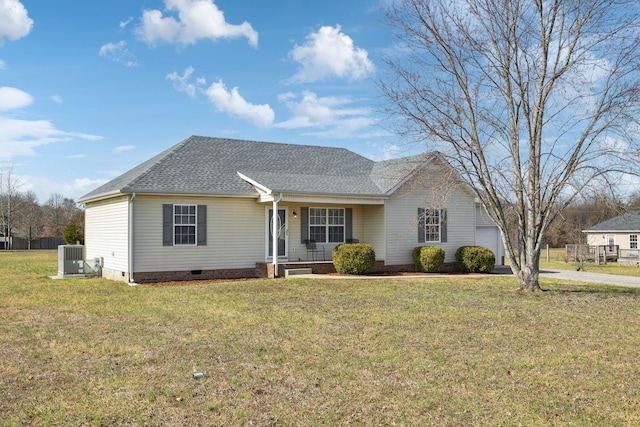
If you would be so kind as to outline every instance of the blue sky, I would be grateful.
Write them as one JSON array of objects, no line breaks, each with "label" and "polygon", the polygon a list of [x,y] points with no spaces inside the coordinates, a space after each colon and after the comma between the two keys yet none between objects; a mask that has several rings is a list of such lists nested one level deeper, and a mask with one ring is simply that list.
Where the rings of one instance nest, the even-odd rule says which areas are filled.
[{"label": "blue sky", "polygon": [[379,107],[381,100],[374,80],[385,71],[381,59],[393,45],[392,35],[382,22],[386,0],[313,1],[289,0],[252,1],[224,0],[113,0],[109,1],[65,0],[0,0],[0,165],[20,178],[21,190],[33,190],[42,204],[54,192],[75,199],[193,134],[265,141],[344,147],[376,160],[402,155],[396,136],[385,131]]}]

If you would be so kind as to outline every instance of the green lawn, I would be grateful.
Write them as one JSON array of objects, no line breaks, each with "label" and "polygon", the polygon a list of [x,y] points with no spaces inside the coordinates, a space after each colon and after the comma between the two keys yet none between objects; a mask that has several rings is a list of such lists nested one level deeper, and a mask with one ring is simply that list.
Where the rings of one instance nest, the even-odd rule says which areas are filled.
[{"label": "green lawn", "polygon": [[[544,293],[520,293],[512,277],[488,276],[478,279],[458,275],[443,279],[312,280],[294,279],[205,282],[180,286],[133,286],[101,279],[49,280],[57,270],[55,252],[0,252],[0,425],[71,426],[226,426],[245,425],[264,426],[509,425],[640,426],[640,290],[543,280]],[[193,372],[207,371],[208,376],[195,381]]]}]

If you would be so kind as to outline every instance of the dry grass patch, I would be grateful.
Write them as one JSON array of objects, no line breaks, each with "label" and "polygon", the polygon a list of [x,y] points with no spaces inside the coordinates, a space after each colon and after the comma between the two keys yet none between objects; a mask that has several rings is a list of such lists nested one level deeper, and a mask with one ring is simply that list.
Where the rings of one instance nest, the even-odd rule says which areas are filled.
[{"label": "dry grass patch", "polygon": [[[353,280],[258,280],[231,282],[205,282],[176,287],[130,286],[100,279],[52,281],[45,276],[55,273],[55,254],[0,253],[0,390],[0,417],[3,425],[158,425],[596,425],[640,425],[639,326],[640,290],[544,281],[545,293],[518,293],[511,277]],[[207,371],[209,376],[196,381],[191,377],[193,371]]]}]

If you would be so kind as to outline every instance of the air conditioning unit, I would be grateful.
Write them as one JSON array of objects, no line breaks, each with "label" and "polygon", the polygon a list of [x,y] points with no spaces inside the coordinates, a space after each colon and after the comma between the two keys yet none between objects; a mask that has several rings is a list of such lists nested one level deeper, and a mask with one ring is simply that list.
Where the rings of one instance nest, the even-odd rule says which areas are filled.
[{"label": "air conditioning unit", "polygon": [[58,248],[58,276],[64,277],[71,275],[84,275],[84,245],[60,245]]}]

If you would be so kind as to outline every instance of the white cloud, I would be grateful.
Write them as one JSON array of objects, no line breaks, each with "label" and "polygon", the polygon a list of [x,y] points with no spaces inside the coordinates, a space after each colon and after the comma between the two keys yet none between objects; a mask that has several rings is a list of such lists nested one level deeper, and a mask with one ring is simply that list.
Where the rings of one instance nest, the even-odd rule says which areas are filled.
[{"label": "white cloud", "polygon": [[237,87],[228,90],[222,81],[218,81],[207,88],[205,92],[212,104],[220,111],[228,113],[232,116],[251,121],[258,127],[268,127],[272,125],[275,117],[275,113],[268,104],[258,105],[249,103],[240,95]]},{"label": "white cloud", "polygon": [[117,43],[108,43],[102,46],[99,51],[99,55],[110,59],[114,61],[122,64],[128,67],[134,67],[138,65],[135,55],[126,47],[127,43],[123,40]]},{"label": "white cloud", "polygon": [[6,69],[6,63],[2,60],[0,60],[0,70],[5,69]]},{"label": "white cloud", "polygon": [[148,44],[152,45],[160,41],[172,43],[180,43],[184,45],[193,44],[202,39],[216,40],[222,38],[230,39],[231,38],[246,37],[252,47],[258,47],[258,34],[247,21],[237,25],[227,24],[223,13],[212,0],[165,0],[165,10],[178,13],[178,20],[173,16],[163,16],[162,11],[156,9],[143,11],[141,26],[137,28],[137,35]]},{"label": "white cloud", "polygon": [[287,129],[319,128],[324,130],[307,134],[337,137],[368,136],[373,136],[373,132],[363,133],[364,130],[376,124],[378,120],[373,117],[370,109],[349,107],[354,101],[348,97],[319,97],[314,92],[304,91],[300,99],[293,93],[287,93],[279,95],[279,100],[285,104],[294,115],[291,119],[276,124],[275,127]]},{"label": "white cloud", "polygon": [[58,181],[49,176],[45,177],[41,176],[21,175],[22,180],[22,190],[28,191],[29,190],[36,192],[39,201],[46,201],[51,195],[56,193],[68,198],[76,200],[83,195],[103,184],[109,181],[108,179],[97,179],[93,180],[88,178],[79,178],[75,179],[70,182]]},{"label": "white cloud", "polygon": [[301,46],[296,45],[288,55],[303,67],[288,81],[299,83],[319,81],[336,77],[351,80],[363,79],[373,73],[375,68],[373,64],[368,58],[367,50],[355,47],[352,38],[341,32],[341,28],[338,24],[336,27],[326,26],[321,27],[318,32],[309,34],[305,43]]},{"label": "white cloud", "polygon": [[51,98],[52,101],[58,104],[62,104],[63,103],[63,99],[62,96],[58,95],[52,95]]},{"label": "white cloud", "polygon": [[0,111],[6,111],[23,108],[32,104],[33,100],[31,95],[21,90],[11,87],[0,87]]},{"label": "white cloud", "polygon": [[166,78],[174,83],[174,88],[181,92],[187,93],[190,97],[194,98],[200,93],[204,93],[217,110],[228,114],[235,117],[250,121],[259,127],[268,127],[272,125],[275,117],[275,113],[267,103],[261,105],[248,103],[240,94],[237,87],[228,90],[222,81],[215,82],[206,89],[206,81],[204,77],[197,77],[193,83],[191,78],[195,69],[190,66],[180,75],[175,71],[167,75]]},{"label": "white cloud", "polygon": [[117,153],[127,152],[132,150],[136,148],[135,147],[134,145],[126,145],[122,146],[118,146],[113,149],[114,152]]},{"label": "white cloud", "polygon": [[375,150],[375,153],[369,153],[367,156],[373,160],[380,161],[393,159],[399,157],[403,155],[402,149],[399,145],[390,143],[385,143],[381,144],[375,143],[369,143],[367,144],[371,149]]},{"label": "white cloud", "polygon": [[29,18],[27,10],[21,2],[17,0],[0,0],[0,45],[2,45],[5,37],[11,40],[16,40],[25,36],[31,31],[33,24],[33,20]]},{"label": "white cloud", "polygon": [[[56,128],[50,120],[34,120],[16,119],[6,114],[0,114],[0,162],[13,162],[14,158],[21,156],[35,156],[37,148],[45,145],[70,141],[78,139],[89,141],[96,141],[102,139],[100,136],[76,132],[64,131]],[[24,190],[30,190],[37,191],[39,199],[44,200],[54,193],[60,193],[68,197],[75,198],[85,193],[99,183],[107,182],[106,180],[90,181],[85,178],[69,183],[54,182],[50,177],[43,177],[25,176]],[[29,106],[34,101],[31,95],[18,89],[9,87],[0,87],[0,112],[7,112]],[[81,158],[85,155],[75,155],[68,158]],[[54,95],[51,99],[56,100],[58,96]]]},{"label": "white cloud", "polygon": [[77,159],[86,158],[86,154],[77,154],[73,155],[67,156],[67,158],[72,159]]},{"label": "white cloud", "polygon": [[41,146],[53,143],[69,141],[75,139],[82,139],[92,141],[96,141],[102,139],[99,136],[81,133],[64,131],[57,129],[49,120],[28,120],[16,119],[0,115],[0,152],[0,160],[10,160],[17,156],[31,156],[35,155],[35,148]]},{"label": "white cloud", "polygon": [[392,159],[398,156],[401,152],[401,148],[396,144],[385,144],[382,149],[382,158],[383,160],[387,160]]},{"label": "white cloud", "polygon": [[119,25],[120,28],[123,29],[131,22],[132,22],[133,18],[131,17],[130,16],[127,20],[123,21],[120,22]]},{"label": "white cloud", "polygon": [[174,88],[179,91],[187,93],[192,98],[196,97],[196,93],[198,86],[206,84],[206,82],[203,77],[196,79],[196,84],[190,82],[191,75],[193,74],[194,68],[190,66],[184,72],[182,76],[181,76],[175,71],[171,73],[166,76],[167,80],[174,82]]}]

